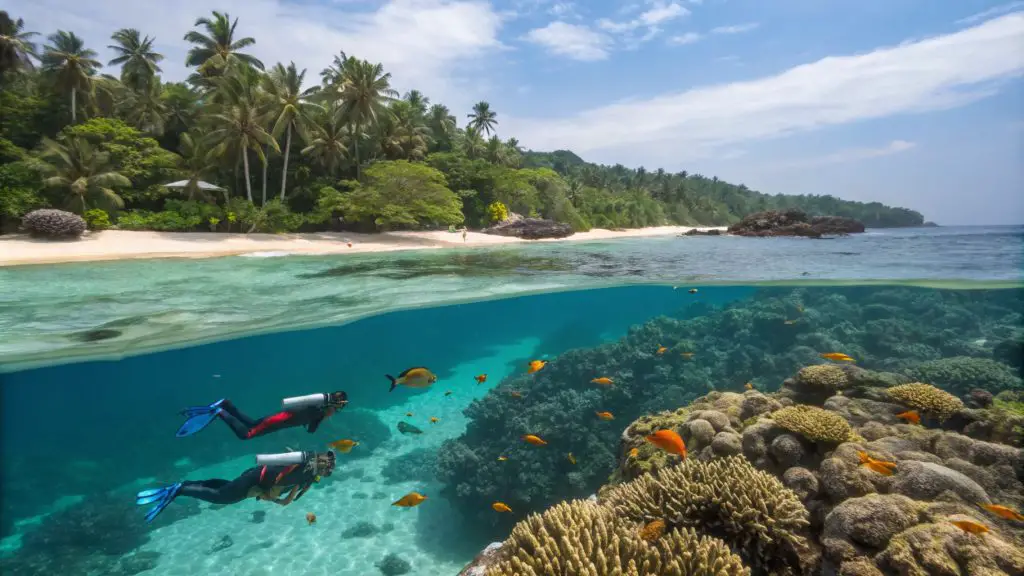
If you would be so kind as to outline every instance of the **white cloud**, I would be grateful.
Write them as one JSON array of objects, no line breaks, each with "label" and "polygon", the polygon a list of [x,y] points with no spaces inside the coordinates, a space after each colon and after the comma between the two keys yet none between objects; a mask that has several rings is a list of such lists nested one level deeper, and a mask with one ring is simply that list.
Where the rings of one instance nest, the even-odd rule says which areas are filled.
[{"label": "white cloud", "polygon": [[1024,1],[1014,1],[1002,5],[996,6],[987,10],[974,14],[956,21],[959,24],[973,24],[990,18],[994,16],[1011,12],[1024,7]]},{"label": "white cloud", "polygon": [[576,15],[576,8],[574,2],[556,2],[548,9],[548,13],[556,17],[567,17]]},{"label": "white cloud", "polygon": [[544,27],[531,30],[525,35],[524,39],[547,48],[552,53],[583,61],[593,61],[605,59],[608,55],[608,48],[611,42],[607,36],[592,30],[585,26],[572,24],[560,21],[555,21]]},{"label": "white cloud", "polygon": [[852,56],[833,56],[760,79],[704,87],[598,107],[561,119],[523,119],[506,117],[502,124],[528,147],[541,150],[570,149],[578,153],[607,150],[597,156],[642,158],[646,164],[678,165],[681,160],[747,142],[894,115],[927,112],[963,106],[996,93],[1000,82],[1024,74],[1024,52],[1018,50],[1024,38],[1024,14],[1011,14],[962,31]]},{"label": "white cloud", "polygon": [[903,140],[894,140],[885,146],[873,148],[852,148],[839,151],[831,154],[790,162],[773,164],[771,168],[778,169],[805,168],[813,166],[819,166],[853,162],[901,153],[916,147],[916,143]]},{"label": "white cloud", "polygon": [[631,32],[639,28],[652,28],[674,19],[688,15],[690,11],[676,2],[669,3],[659,0],[652,3],[651,7],[631,20],[620,22],[613,21],[607,18],[603,18],[598,21],[598,27],[616,33],[624,33]]},{"label": "white cloud", "polygon": [[347,54],[383,63],[398,89],[417,88],[453,107],[468,107],[479,94],[471,68],[481,57],[503,47],[497,38],[503,21],[489,3],[476,0],[390,0],[376,3],[374,11],[366,11],[364,2],[327,5],[289,2],[285,0],[219,0],[215,5],[203,0],[158,1],[154,0],[107,0],[85,3],[74,0],[37,0],[20,4],[17,15],[24,18],[28,29],[47,35],[58,29],[73,30],[106,61],[113,56],[106,49],[112,32],[121,27],[134,27],[157,39],[156,48],[167,57],[161,64],[165,79],[182,80],[189,74],[183,63],[189,46],[182,38],[198,17],[209,16],[213,8],[239,18],[237,37],[252,36],[258,42],[246,50],[269,64],[292,61],[307,69],[307,84],[319,81],[318,73],[343,49]]},{"label": "white cloud", "polygon": [[701,40],[702,36],[697,33],[689,32],[684,34],[671,37],[667,40],[667,43],[673,45],[683,45],[695,43]]},{"label": "white cloud", "polygon": [[711,34],[737,34],[749,32],[759,27],[760,23],[744,23],[744,24],[716,27],[711,30]]}]

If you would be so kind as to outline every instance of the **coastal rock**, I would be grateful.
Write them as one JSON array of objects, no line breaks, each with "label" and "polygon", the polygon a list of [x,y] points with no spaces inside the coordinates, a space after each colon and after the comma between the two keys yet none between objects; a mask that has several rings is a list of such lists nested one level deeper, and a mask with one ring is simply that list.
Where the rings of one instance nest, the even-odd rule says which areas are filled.
[{"label": "coastal rock", "polygon": [[859,556],[872,555],[883,549],[893,536],[917,524],[921,505],[902,495],[886,494],[873,494],[867,496],[846,500],[834,508],[826,517],[821,540],[827,556],[834,561],[842,561]]},{"label": "coastal rock", "polygon": [[723,234],[722,230],[718,228],[706,229],[692,228],[679,236],[719,236]]},{"label": "coastal rock", "polygon": [[748,215],[739,222],[730,226],[728,232],[735,235],[761,237],[788,236],[797,236],[819,238],[825,235],[842,235],[865,232],[864,223],[848,218],[829,216],[823,216],[811,218],[805,213],[799,210],[788,210],[784,212],[771,210]]},{"label": "coastal rock", "polygon": [[575,233],[570,225],[549,220],[534,218],[525,218],[515,221],[505,221],[494,226],[482,230],[483,233],[495,235],[518,237],[524,239],[565,238]]}]

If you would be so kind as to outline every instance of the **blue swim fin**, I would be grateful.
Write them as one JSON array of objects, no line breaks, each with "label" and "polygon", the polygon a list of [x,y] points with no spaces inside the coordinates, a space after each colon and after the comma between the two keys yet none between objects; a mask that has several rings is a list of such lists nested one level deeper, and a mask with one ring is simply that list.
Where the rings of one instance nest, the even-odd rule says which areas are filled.
[{"label": "blue swim fin", "polygon": [[150,522],[166,508],[177,496],[182,484],[181,482],[162,488],[142,491],[137,494],[136,505],[145,505],[156,502],[156,505],[151,508],[145,516],[146,522]]},{"label": "blue swim fin", "polygon": [[223,409],[219,407],[225,400],[222,399],[208,406],[196,406],[187,408],[180,413],[188,418],[181,426],[176,433],[176,437],[183,437],[190,436],[200,431],[210,424],[220,413]]}]

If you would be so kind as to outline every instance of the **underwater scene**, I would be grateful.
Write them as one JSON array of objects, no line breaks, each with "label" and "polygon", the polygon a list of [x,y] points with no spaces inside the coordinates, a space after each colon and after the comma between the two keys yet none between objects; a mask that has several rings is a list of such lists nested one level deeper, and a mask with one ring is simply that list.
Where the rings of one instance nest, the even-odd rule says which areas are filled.
[{"label": "underwater scene", "polygon": [[0,440],[4,464],[0,469],[0,572],[6,575],[487,575],[1015,575],[1024,574],[1024,228],[888,232],[830,241],[679,238],[360,256],[284,256],[95,263],[0,268]]}]

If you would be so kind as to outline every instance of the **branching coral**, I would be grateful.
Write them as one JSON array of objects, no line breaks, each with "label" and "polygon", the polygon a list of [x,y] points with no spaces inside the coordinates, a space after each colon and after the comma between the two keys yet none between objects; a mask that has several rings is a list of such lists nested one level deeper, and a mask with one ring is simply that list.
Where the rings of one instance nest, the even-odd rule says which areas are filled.
[{"label": "branching coral", "polygon": [[797,379],[800,383],[826,390],[832,391],[844,388],[849,383],[849,378],[845,371],[838,365],[830,364],[820,364],[805,367],[800,370],[797,375]]},{"label": "branching coral", "polygon": [[941,419],[945,419],[965,407],[963,402],[958,398],[929,384],[917,382],[893,387],[886,390],[888,397],[893,400],[909,407],[933,414]]},{"label": "branching coral", "polygon": [[996,394],[1004,390],[1022,389],[1021,380],[1008,365],[988,358],[977,358],[965,356],[957,356],[925,362],[907,369],[906,373],[916,380],[932,383],[957,395],[964,395],[974,388],[980,388]]},{"label": "branching coral", "polygon": [[651,542],[641,538],[638,524],[616,517],[611,510],[592,502],[577,500],[556,505],[542,514],[532,514],[516,525],[502,549],[503,559],[487,570],[486,576],[546,576],[558,574],[571,574],[581,576],[720,576],[747,575],[751,574],[723,541],[712,538],[698,536],[694,531],[686,529],[674,530]]},{"label": "branching coral", "polygon": [[838,444],[854,438],[853,430],[847,421],[840,415],[834,412],[811,406],[803,405],[797,405],[784,408],[771,414],[774,421],[787,430],[799,434],[812,441]]},{"label": "branching coral", "polygon": [[773,569],[772,573],[785,573],[797,567],[797,551],[807,547],[803,532],[809,524],[807,511],[797,496],[772,475],[756,469],[741,455],[703,462],[691,459],[678,465],[615,487],[607,491],[602,502],[623,517],[640,523],[662,518],[671,526],[695,527],[723,538],[734,548],[750,555],[749,561],[755,566]]}]

